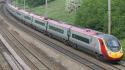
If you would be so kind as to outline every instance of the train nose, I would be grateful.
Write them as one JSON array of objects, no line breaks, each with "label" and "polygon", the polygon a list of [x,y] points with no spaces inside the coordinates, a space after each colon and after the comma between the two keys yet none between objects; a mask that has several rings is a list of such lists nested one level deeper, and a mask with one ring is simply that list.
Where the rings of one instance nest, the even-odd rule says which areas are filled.
[{"label": "train nose", "polygon": [[123,53],[121,52],[109,52],[109,57],[113,59],[121,59],[123,57]]}]

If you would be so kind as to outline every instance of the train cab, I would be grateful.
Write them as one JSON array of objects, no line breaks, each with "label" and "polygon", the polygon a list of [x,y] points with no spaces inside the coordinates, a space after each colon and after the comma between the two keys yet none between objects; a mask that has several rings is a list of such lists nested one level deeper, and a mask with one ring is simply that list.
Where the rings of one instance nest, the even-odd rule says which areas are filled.
[{"label": "train cab", "polygon": [[114,36],[105,34],[105,35],[100,36],[103,38],[99,39],[99,40],[101,48],[102,53],[104,57],[108,60],[113,61],[120,61],[122,59],[123,55],[122,46],[120,44],[119,40],[115,37]]}]

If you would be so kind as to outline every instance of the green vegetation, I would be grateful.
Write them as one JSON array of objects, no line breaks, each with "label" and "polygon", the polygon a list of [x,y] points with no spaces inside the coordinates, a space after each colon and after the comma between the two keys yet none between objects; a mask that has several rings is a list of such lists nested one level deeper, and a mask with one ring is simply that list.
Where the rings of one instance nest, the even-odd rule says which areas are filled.
[{"label": "green vegetation", "polygon": [[[65,0],[56,0],[52,2],[51,1],[48,5],[48,7],[47,12],[48,10],[47,16],[50,18],[63,21],[70,23],[74,23],[75,19],[75,12],[70,13],[70,14],[66,11],[65,10]],[[44,5],[42,6],[36,7],[32,9],[33,12],[38,14],[41,15],[45,15],[46,10]]]},{"label": "green vegetation", "polygon": [[[76,21],[75,23],[81,26],[97,30],[103,32],[107,33],[108,29],[107,31],[108,20],[107,22],[108,18],[107,13],[108,7],[108,3],[107,1],[109,0],[83,0],[83,4],[82,5],[79,9],[78,13],[77,14]],[[125,19],[124,21],[125,17],[125,8],[124,10],[125,5],[125,3],[124,5],[125,0],[112,0],[112,34],[114,35],[120,39],[125,38]]]},{"label": "green vegetation", "polygon": [[[26,1],[30,7],[34,7],[45,4],[45,0],[36,0],[38,1],[34,0],[26,0]],[[53,1],[55,0],[46,0],[49,2]]]},{"label": "green vegetation", "polygon": [[[29,7],[35,7],[45,4],[45,0],[36,0],[38,1],[34,0],[25,0],[25,3],[27,3]],[[18,4],[22,5],[24,2],[24,0],[14,0],[17,1]],[[55,0],[46,0],[49,2],[53,1]]]},{"label": "green vegetation", "polygon": [[[76,12],[73,11],[72,13],[67,12],[65,9],[65,4],[66,0],[51,0],[53,1],[48,3],[48,7],[47,12],[48,10],[47,15],[48,17],[54,19],[64,21],[64,22],[71,23],[71,24],[74,23],[76,18],[75,19],[76,15],[75,17]],[[29,9],[36,14],[41,15],[43,15],[44,16],[46,11],[45,6],[46,5],[42,5],[42,4],[38,6],[33,6],[35,7],[31,6],[30,6],[28,2],[26,2],[26,8]],[[17,0],[18,6],[23,7],[23,0]],[[33,3],[36,2],[35,0]]]},{"label": "green vegetation", "polygon": [[124,52],[125,50],[125,39],[121,40],[121,42]]},{"label": "green vegetation", "polygon": [[[90,28],[101,31],[105,30],[106,31],[105,29],[108,27],[106,27],[107,25],[107,0],[83,0],[83,4],[82,5],[79,9],[77,13],[76,22],[74,22],[81,26],[85,27]],[[105,23],[106,25],[104,25]]]},{"label": "green vegetation", "polygon": [[[121,43],[123,48],[123,49],[125,55],[125,39],[124,39],[120,41],[122,42]],[[124,54],[123,60],[125,60],[125,56]]]}]

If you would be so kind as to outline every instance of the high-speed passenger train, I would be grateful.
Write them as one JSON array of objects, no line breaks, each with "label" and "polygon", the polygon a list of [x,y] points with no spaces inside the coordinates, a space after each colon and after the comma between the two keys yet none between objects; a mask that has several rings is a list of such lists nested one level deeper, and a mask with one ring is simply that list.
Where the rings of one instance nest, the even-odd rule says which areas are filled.
[{"label": "high-speed passenger train", "polygon": [[50,35],[57,38],[62,41],[66,43],[68,43],[72,45],[74,47],[81,50],[86,50],[90,52],[90,54],[94,54],[93,53],[102,59],[112,61],[120,61],[122,59],[123,55],[122,47],[121,46],[119,40],[115,37],[111,35],[102,33],[97,31],[85,28],[81,28],[66,24],[63,22],[57,21],[50,19],[46,19],[45,17],[36,15],[32,13],[26,12],[25,10],[21,9],[19,9],[19,8],[12,5],[7,2],[6,1],[6,5],[5,5],[7,9],[12,15],[21,20],[25,21],[27,25],[29,25],[42,32],[45,32]]}]

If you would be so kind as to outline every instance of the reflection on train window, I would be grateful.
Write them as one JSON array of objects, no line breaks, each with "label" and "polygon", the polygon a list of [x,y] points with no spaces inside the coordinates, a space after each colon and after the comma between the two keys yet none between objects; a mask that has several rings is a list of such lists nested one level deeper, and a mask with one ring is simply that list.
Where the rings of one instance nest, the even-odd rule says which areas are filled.
[{"label": "reflection on train window", "polygon": [[115,51],[119,51],[120,49],[120,45],[118,41],[116,40],[108,40],[107,42],[107,46],[111,49],[109,50]]},{"label": "reflection on train window", "polygon": [[89,39],[83,37],[75,34],[72,34],[72,38],[74,38],[78,40],[82,41],[86,43],[89,43]]},{"label": "reflection on train window", "polygon": [[37,20],[35,20],[35,24],[36,23],[40,25],[45,26],[45,23],[43,23]]},{"label": "reflection on train window", "polygon": [[32,19],[28,16],[24,16],[25,19],[31,20]]},{"label": "reflection on train window", "polygon": [[17,15],[21,15],[21,14],[17,12],[16,11]]},{"label": "reflection on train window", "polygon": [[49,25],[49,29],[53,30],[62,34],[64,33],[64,30],[60,29],[56,27],[52,26]]}]

